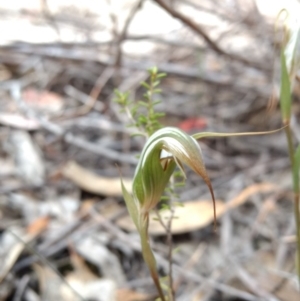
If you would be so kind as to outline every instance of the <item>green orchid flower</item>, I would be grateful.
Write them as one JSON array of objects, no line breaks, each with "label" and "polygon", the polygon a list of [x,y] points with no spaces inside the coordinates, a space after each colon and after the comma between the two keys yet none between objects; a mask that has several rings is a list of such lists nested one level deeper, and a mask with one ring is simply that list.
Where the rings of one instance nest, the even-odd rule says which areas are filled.
[{"label": "green orchid flower", "polygon": [[133,185],[133,195],[140,207],[142,213],[147,213],[158,204],[165,189],[176,166],[177,165],[182,171],[184,175],[183,164],[187,165],[204,179],[209,188],[214,200],[213,192],[210,181],[207,175],[203,161],[201,150],[196,140],[179,129],[170,127],[166,127],[166,128],[159,130],[152,135],[147,142],[143,150],[134,176]]},{"label": "green orchid flower", "polygon": [[206,171],[202,156],[202,152],[196,139],[216,137],[245,136],[267,134],[274,133],[282,129],[273,131],[250,133],[221,133],[207,132],[194,134],[193,137],[178,129],[173,127],[166,127],[155,132],[147,141],[141,154],[134,176],[132,187],[132,196],[126,189],[121,180],[123,194],[129,213],[140,235],[143,256],[148,267],[159,294],[161,301],[166,300],[159,281],[159,277],[156,268],[156,262],[149,241],[148,231],[149,219],[149,213],[160,201],[163,193],[177,165],[185,175],[183,165],[187,165],[202,178],[208,187],[212,196],[214,213],[216,224],[216,217],[215,198],[211,183]]},{"label": "green orchid flower", "polygon": [[130,195],[122,183],[123,194],[129,213],[139,232],[141,239],[142,248],[144,259],[148,266],[155,283],[160,294],[160,298],[164,300],[158,277],[156,270],[156,262],[149,244],[148,232],[149,216],[149,212],[158,204],[174,170],[177,164],[184,174],[183,164],[188,166],[203,178],[209,189],[215,205],[215,200],[213,190],[203,162],[201,150],[196,140],[192,137],[177,128],[167,127],[156,131],[148,140],[143,150],[136,169],[133,181],[132,188],[133,195]]}]

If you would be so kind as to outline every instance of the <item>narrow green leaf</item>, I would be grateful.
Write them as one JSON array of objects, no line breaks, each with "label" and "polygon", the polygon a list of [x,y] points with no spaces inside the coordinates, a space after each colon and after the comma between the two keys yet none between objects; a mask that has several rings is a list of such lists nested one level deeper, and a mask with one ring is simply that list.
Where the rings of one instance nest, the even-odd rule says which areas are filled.
[{"label": "narrow green leaf", "polygon": [[173,205],[179,207],[184,207],[184,203],[178,202],[174,202]]},{"label": "narrow green leaf", "polygon": [[185,186],[185,182],[178,182],[180,183],[175,183],[175,187],[184,187]]},{"label": "narrow green leaf", "polygon": [[231,133],[226,133],[208,132],[203,132],[197,133],[192,135],[193,138],[197,140],[199,139],[206,138],[225,137],[231,137],[248,136],[263,135],[268,134],[272,134],[280,131],[286,127],[286,126],[283,127],[279,129],[270,131],[254,132],[249,132]]},{"label": "narrow green leaf", "polygon": [[140,115],[138,119],[139,122],[142,123],[147,124],[148,120],[146,116],[144,115]]},{"label": "narrow green leaf", "polygon": [[135,117],[137,113],[138,109],[138,105],[134,105],[131,109],[131,113],[133,117]]},{"label": "narrow green leaf", "polygon": [[140,106],[147,107],[149,106],[148,103],[147,103],[143,101],[139,101],[138,103]]},{"label": "narrow green leaf", "polygon": [[283,122],[285,124],[289,123],[291,114],[291,89],[290,85],[289,74],[287,68],[285,55],[283,51],[281,51],[281,77],[280,98],[280,104]]},{"label": "narrow green leaf", "polygon": [[147,265],[150,272],[152,278],[158,291],[161,301],[166,301],[162,288],[159,281],[159,277],[156,266],[156,260],[152,251],[149,240],[148,233],[149,216],[147,215],[141,218],[139,235],[140,234],[142,248],[142,252],[144,260]]},{"label": "narrow green leaf", "polygon": [[150,89],[149,83],[148,85],[146,82],[141,82],[140,84],[145,88],[148,90]]},{"label": "narrow green leaf", "polygon": [[152,85],[154,88],[158,86],[160,83],[160,82],[161,81],[157,80],[153,82]]},{"label": "narrow green leaf", "polygon": [[147,136],[145,133],[141,132],[137,132],[130,135],[132,137],[143,136],[143,137]]},{"label": "narrow green leaf", "polygon": [[122,178],[121,179],[121,183],[123,196],[129,213],[133,221],[137,228],[138,230],[139,228],[138,219],[139,213],[140,215],[139,210],[137,206],[137,204],[133,198],[128,192],[123,183]]},{"label": "narrow green leaf", "polygon": [[154,119],[161,118],[159,117],[164,117],[165,115],[165,113],[154,113],[153,115]]},{"label": "narrow green leaf", "polygon": [[294,186],[294,191],[297,193],[299,193],[299,178],[300,160],[300,144],[299,144],[295,152],[294,157],[294,166],[292,167],[293,169],[294,182],[296,186],[295,188]]},{"label": "narrow green leaf", "polygon": [[284,52],[285,56],[287,69],[289,74],[290,81],[292,82],[300,66],[300,29],[299,14],[300,4],[293,10],[287,10],[288,17],[286,25],[287,35],[288,40],[284,48]]},{"label": "narrow green leaf", "polygon": [[158,79],[166,77],[168,75],[165,73],[159,73],[157,76]]},{"label": "narrow green leaf", "polygon": [[159,211],[160,212],[168,210],[170,210],[170,205],[168,204],[163,203],[162,205],[161,203],[161,207]]},{"label": "narrow green leaf", "polygon": [[155,100],[157,101],[153,101],[152,104],[154,106],[161,103],[161,100]]}]

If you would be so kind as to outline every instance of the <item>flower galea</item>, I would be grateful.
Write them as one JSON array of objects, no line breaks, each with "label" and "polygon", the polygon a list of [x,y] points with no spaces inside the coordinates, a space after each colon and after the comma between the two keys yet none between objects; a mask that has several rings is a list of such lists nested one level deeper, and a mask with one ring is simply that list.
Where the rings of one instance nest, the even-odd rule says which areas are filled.
[{"label": "flower galea", "polygon": [[183,166],[184,164],[188,166],[199,175],[201,176],[207,185],[214,201],[214,195],[210,180],[207,174],[203,161],[201,150],[196,140],[184,132],[174,127],[166,127],[155,132],[148,140],[144,147],[135,172],[132,187],[133,196],[130,195],[123,185],[123,194],[130,214],[138,229],[141,225],[140,217],[146,214],[158,204],[174,170],[177,165],[184,174]]}]

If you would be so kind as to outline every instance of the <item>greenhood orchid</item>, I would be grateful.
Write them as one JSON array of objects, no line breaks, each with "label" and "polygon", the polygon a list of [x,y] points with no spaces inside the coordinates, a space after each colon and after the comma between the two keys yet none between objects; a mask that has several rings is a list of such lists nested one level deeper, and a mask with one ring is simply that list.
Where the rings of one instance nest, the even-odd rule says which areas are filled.
[{"label": "greenhood orchid", "polygon": [[161,301],[166,300],[159,281],[159,277],[156,268],[156,262],[149,241],[148,233],[149,217],[149,213],[160,201],[163,193],[177,165],[184,175],[183,165],[187,165],[203,179],[210,191],[214,206],[215,222],[216,218],[215,198],[211,183],[206,171],[203,160],[201,150],[196,139],[208,137],[248,136],[274,133],[282,129],[267,132],[245,133],[216,133],[210,132],[198,133],[190,136],[179,129],[171,127],[166,127],[155,132],[147,141],[141,154],[134,176],[132,187],[132,195],[130,195],[121,181],[124,198],[130,215],[140,235],[143,256],[145,261],[149,268],[152,277],[160,296]]},{"label": "greenhood orchid", "polygon": [[203,162],[202,154],[199,145],[195,139],[177,128],[167,127],[156,131],[148,140],[143,150],[136,169],[133,181],[132,188],[133,196],[130,195],[122,183],[123,195],[130,215],[136,226],[141,238],[142,249],[144,258],[150,270],[153,279],[160,294],[161,299],[164,300],[158,277],[156,270],[156,262],[149,244],[148,234],[149,212],[158,204],[174,170],[177,164],[184,174],[183,164],[187,165],[194,171],[201,176],[209,188],[214,202],[215,200],[213,190]]},{"label": "greenhood orchid", "polygon": [[204,165],[201,150],[196,140],[192,137],[177,128],[170,127],[166,127],[154,133],[148,140],[143,150],[138,164],[135,173],[132,186],[133,196],[130,196],[123,185],[123,193],[130,214],[138,229],[141,223],[138,220],[137,216],[147,214],[158,204],[174,170],[177,165],[184,174],[183,164],[185,164],[202,177],[209,188],[214,202],[214,195],[211,184]]}]

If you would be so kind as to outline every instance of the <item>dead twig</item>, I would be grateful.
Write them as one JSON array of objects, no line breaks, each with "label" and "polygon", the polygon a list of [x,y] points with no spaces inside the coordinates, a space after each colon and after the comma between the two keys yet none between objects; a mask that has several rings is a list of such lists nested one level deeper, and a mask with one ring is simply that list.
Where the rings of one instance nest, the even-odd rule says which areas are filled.
[{"label": "dead twig", "polygon": [[[233,89],[239,92],[245,93],[249,90],[249,86],[235,80],[236,79],[227,75],[229,74],[210,73],[206,72],[205,74],[201,73],[197,67],[187,67],[172,63],[158,63],[154,61],[135,61],[127,59],[122,62],[123,67],[128,69],[143,70],[143,71],[156,65],[161,72],[165,72],[170,75],[196,79],[208,84],[220,86],[221,87]],[[98,51],[90,49],[84,51],[80,51],[70,50],[64,47],[56,46],[47,47],[46,45],[39,47],[33,47],[33,45],[27,44],[23,44],[19,47],[8,46],[2,48],[6,49],[7,53],[12,52],[30,54],[34,52],[38,55],[59,59],[68,59],[76,61],[91,61],[96,62],[113,67],[115,64],[114,60],[108,57],[103,57],[99,58]],[[264,98],[268,98],[272,87],[267,85],[258,86],[251,86],[251,91],[258,96]],[[6,82],[0,85],[0,86],[4,86],[10,85]],[[0,55],[0,59],[6,60],[6,58]],[[13,60],[18,60],[18,56],[14,56]],[[78,93],[78,97],[82,97]],[[85,98],[90,102],[90,99]]]},{"label": "dead twig", "polygon": [[[167,235],[168,256],[169,266],[169,285],[171,301],[175,301],[175,293],[173,277],[173,248],[172,227],[172,223],[174,216],[175,212],[174,203],[174,199],[175,179],[174,175],[173,175],[170,180],[170,187],[171,191],[169,200],[170,212],[170,216],[168,220],[166,225]],[[162,223],[163,225],[163,221],[160,219]]]},{"label": "dead twig", "polygon": [[[203,254],[205,250],[206,247],[207,246],[202,243],[200,243],[194,252],[190,257],[186,263],[184,265],[184,269],[186,270],[190,270],[199,260]],[[174,289],[176,292],[179,288],[181,283],[184,279],[183,275],[180,275],[176,280],[175,284],[174,285]]]},{"label": "dead twig", "polygon": [[93,101],[87,106],[84,114],[86,114],[92,110],[97,100],[97,99],[103,88],[109,80],[113,75],[115,70],[113,69],[115,68],[107,67],[101,74],[96,81],[96,82],[89,95]]},{"label": "dead twig", "polygon": [[58,270],[49,260],[40,253],[35,250],[30,244],[29,241],[24,240],[14,233],[14,232],[7,229],[16,240],[20,242],[18,243],[23,246],[26,250],[38,257],[39,259],[44,265],[49,267],[60,279],[73,293],[79,300],[86,301],[86,299],[79,294],[69,283]]},{"label": "dead twig", "polygon": [[83,107],[85,112],[87,109],[88,108],[92,108],[98,111],[102,112],[104,107],[102,103],[94,102],[94,99],[93,99],[88,95],[79,90],[74,87],[70,85],[68,85],[64,88],[64,92],[69,96],[83,103],[82,109]]},{"label": "dead twig", "polygon": [[125,23],[121,33],[120,34],[117,40],[117,52],[115,62],[115,66],[118,71],[122,64],[122,44],[126,37],[127,32],[129,27],[137,12],[141,9],[143,4],[145,0],[139,0],[133,7],[128,16]]},{"label": "dead twig", "polygon": [[235,269],[240,280],[246,285],[248,289],[264,299],[264,300],[269,301],[279,301],[279,299],[274,296],[270,293],[264,290],[255,280],[248,272],[239,265],[232,259],[229,260],[231,264]]},{"label": "dead twig", "polygon": [[[178,275],[183,275],[187,279],[194,282],[205,285],[210,285],[216,289],[236,297],[249,301],[258,301],[257,297],[251,294],[218,282],[193,272],[187,271],[183,268],[174,263],[173,266],[174,272]],[[138,240],[129,239],[127,234],[121,230],[114,224],[99,213],[94,210],[93,215],[98,222],[100,224],[111,233],[119,239],[125,242],[131,248],[136,251],[141,252],[141,248],[140,244]],[[153,252],[156,258],[159,266],[166,270],[168,269],[169,263],[167,259],[166,259],[156,252]]]},{"label": "dead twig", "polygon": [[24,275],[20,281],[19,281],[17,289],[15,294],[13,298],[13,301],[21,301],[28,285],[30,280],[30,276],[28,275]]},{"label": "dead twig", "polygon": [[248,66],[251,66],[261,70],[265,70],[266,68],[263,64],[259,64],[255,62],[251,61],[248,60],[235,54],[227,52],[214,42],[204,30],[197,24],[186,16],[179,12],[175,10],[170,6],[166,4],[164,0],[152,0],[155,2],[162,8],[175,18],[178,19],[191,29],[196,33],[202,37],[205,41],[211,48],[213,50],[217,53],[226,57],[242,63]]},{"label": "dead twig", "polygon": [[48,120],[42,116],[39,116],[25,104],[21,98],[21,89],[20,85],[16,82],[11,88],[11,95],[15,100],[17,104],[21,109],[28,117],[33,119],[38,120],[42,127],[54,134],[62,138],[66,142],[94,153],[100,155],[118,162],[123,162],[133,164],[137,164],[137,160],[134,156],[126,154],[120,153],[111,149],[107,149],[99,144],[95,144],[87,141],[83,139],[77,137],[70,133],[67,133],[63,128],[56,124]]},{"label": "dead twig", "polygon": [[101,73],[101,74],[96,81],[95,84],[90,93],[90,95],[86,95],[86,94],[69,85],[64,89],[67,94],[79,100],[85,104],[79,108],[75,110],[74,114],[67,116],[68,119],[71,118],[82,116],[87,114],[95,108],[95,109],[99,111],[103,111],[104,105],[101,103],[97,103],[97,99],[103,88],[112,76],[114,72],[114,68],[108,67]]}]

